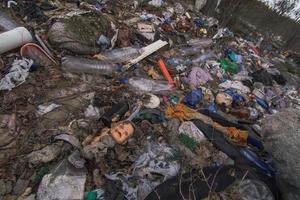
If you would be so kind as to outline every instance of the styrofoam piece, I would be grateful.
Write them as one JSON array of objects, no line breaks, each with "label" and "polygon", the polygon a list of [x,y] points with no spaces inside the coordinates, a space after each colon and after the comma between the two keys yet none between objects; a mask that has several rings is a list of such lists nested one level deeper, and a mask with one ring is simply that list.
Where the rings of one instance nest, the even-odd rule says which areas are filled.
[{"label": "styrofoam piece", "polygon": [[142,48],[142,54],[136,58],[133,59],[129,61],[129,64],[125,67],[128,68],[132,65],[137,63],[145,58],[158,50],[164,46],[168,44],[168,42],[160,40],[157,41],[147,46]]}]

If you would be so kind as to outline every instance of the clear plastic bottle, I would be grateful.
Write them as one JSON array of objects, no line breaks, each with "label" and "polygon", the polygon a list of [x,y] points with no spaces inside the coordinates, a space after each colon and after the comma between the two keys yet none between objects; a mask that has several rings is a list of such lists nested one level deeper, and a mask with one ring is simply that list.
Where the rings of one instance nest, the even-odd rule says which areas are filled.
[{"label": "clear plastic bottle", "polygon": [[62,58],[62,67],[67,71],[78,73],[88,73],[93,74],[108,75],[112,75],[117,72],[121,70],[121,67],[115,64],[103,61],[94,60],[90,59],[73,57],[74,56],[66,56]]},{"label": "clear plastic bottle", "polygon": [[190,66],[192,63],[189,59],[175,58],[171,58],[167,59],[166,63],[168,64],[166,65],[175,66],[182,65],[186,66]]},{"label": "clear plastic bottle", "polygon": [[137,91],[141,92],[162,93],[167,92],[172,90],[172,85],[170,85],[165,81],[156,81],[149,79],[141,78],[137,77],[133,77],[128,80],[129,87],[134,90]]},{"label": "clear plastic bottle", "polygon": [[213,40],[208,38],[203,38],[205,39],[192,39],[188,41],[187,40],[187,44],[191,46],[195,46],[205,48],[207,48],[211,46],[213,42]]},{"label": "clear plastic bottle", "polygon": [[213,58],[217,58],[217,56],[211,51],[206,53],[205,53],[198,56],[194,56],[196,57],[192,58],[192,61],[191,61],[194,65],[197,64],[207,61],[209,59]]},{"label": "clear plastic bottle", "polygon": [[120,63],[125,62],[137,57],[141,54],[141,49],[137,48],[129,47],[125,47],[127,48],[114,49],[110,51],[105,51],[100,54],[104,56],[104,60],[107,61],[115,63]]},{"label": "clear plastic bottle", "polygon": [[200,52],[202,48],[201,46],[194,46],[190,47],[186,47],[179,49],[179,52],[181,56],[191,56],[196,54]]}]

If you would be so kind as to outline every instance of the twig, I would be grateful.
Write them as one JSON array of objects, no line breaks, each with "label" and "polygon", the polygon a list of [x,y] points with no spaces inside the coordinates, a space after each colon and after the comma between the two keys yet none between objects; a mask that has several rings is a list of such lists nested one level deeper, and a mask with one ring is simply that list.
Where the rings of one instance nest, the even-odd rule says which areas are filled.
[{"label": "twig", "polygon": [[239,187],[240,187],[242,183],[248,174],[249,172],[248,169],[242,178],[241,182],[239,183]]},{"label": "twig", "polygon": [[190,194],[191,189],[192,187],[193,200],[196,200],[196,195],[195,194],[193,185],[195,181],[194,182],[194,178],[193,174],[191,174],[192,176],[192,180],[189,186],[189,196]]},{"label": "twig", "polygon": [[215,174],[213,178],[213,180],[211,184],[211,187],[209,193],[209,197],[208,195],[209,198],[208,199],[210,200],[211,195],[212,191],[212,188],[214,184],[215,180],[216,177],[222,167],[218,168],[218,169]]},{"label": "twig", "polygon": [[179,185],[179,189],[181,196],[183,200],[186,200],[183,194],[182,193],[181,183],[182,177],[182,173],[180,173]]}]

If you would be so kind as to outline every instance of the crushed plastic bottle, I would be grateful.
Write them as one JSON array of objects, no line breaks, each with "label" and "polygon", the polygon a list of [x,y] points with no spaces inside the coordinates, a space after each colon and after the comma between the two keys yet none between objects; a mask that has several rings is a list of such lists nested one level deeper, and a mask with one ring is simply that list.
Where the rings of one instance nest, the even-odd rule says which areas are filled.
[{"label": "crushed plastic bottle", "polygon": [[136,91],[145,92],[158,93],[162,93],[167,92],[172,90],[172,85],[169,85],[167,82],[163,81],[156,81],[148,79],[143,78],[133,77],[128,80],[129,87],[134,90]]},{"label": "crushed plastic bottle", "polygon": [[112,75],[117,72],[121,70],[120,66],[115,64],[102,61],[95,60],[82,58],[79,58],[71,56],[67,56],[62,58],[62,65],[63,69],[64,69],[71,72],[80,73],[100,74],[101,75]]},{"label": "crushed plastic bottle", "polygon": [[124,48],[116,49],[109,51],[107,51],[100,54],[105,58],[102,60],[116,63],[121,63],[126,62],[130,60],[139,56],[142,52],[142,50],[138,48],[128,47]]}]

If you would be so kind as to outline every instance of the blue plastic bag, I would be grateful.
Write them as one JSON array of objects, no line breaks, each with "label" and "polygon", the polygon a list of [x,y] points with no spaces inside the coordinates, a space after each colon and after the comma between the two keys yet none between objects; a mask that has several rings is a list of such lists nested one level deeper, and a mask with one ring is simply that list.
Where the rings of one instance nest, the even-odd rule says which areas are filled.
[{"label": "blue plastic bag", "polygon": [[186,105],[192,108],[195,108],[197,104],[199,104],[202,99],[203,95],[202,93],[202,89],[198,89],[194,90],[189,93],[184,97],[183,102]]}]

